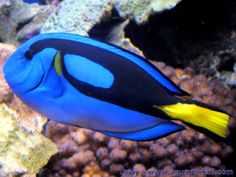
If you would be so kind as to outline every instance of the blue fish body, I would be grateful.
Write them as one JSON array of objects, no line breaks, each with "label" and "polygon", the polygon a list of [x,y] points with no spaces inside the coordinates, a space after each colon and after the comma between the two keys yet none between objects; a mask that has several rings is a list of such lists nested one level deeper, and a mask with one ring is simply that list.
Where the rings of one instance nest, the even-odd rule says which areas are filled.
[{"label": "blue fish body", "polygon": [[45,4],[45,0],[22,0],[26,3],[30,3],[28,4],[36,3],[41,4]]},{"label": "blue fish body", "polygon": [[184,128],[170,121],[169,116],[161,110],[153,106],[172,105],[178,103],[180,100],[172,95],[184,95],[186,93],[180,89],[157,69],[141,57],[115,46],[97,41],[83,36],[61,33],[50,33],[48,34],[41,34],[31,39],[20,46],[9,58],[5,64],[3,70],[5,78],[13,91],[24,102],[35,110],[44,115],[50,119],[63,123],[80,126],[101,132],[108,135],[124,139],[139,140],[150,140],[159,138]]}]

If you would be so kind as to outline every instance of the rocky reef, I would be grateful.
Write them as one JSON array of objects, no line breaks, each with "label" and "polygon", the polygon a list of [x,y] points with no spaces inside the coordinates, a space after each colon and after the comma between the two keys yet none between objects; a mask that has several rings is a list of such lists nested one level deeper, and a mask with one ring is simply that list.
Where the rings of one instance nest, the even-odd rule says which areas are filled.
[{"label": "rocky reef", "polygon": [[160,12],[159,13],[165,10],[171,9],[182,0],[127,0],[125,1],[113,0],[114,7],[115,7],[121,17],[126,18],[128,18],[135,21],[136,23],[141,24],[147,22],[150,15]]},{"label": "rocky reef", "polygon": [[28,39],[37,34],[39,34],[42,24],[44,23],[48,16],[53,10],[53,6],[48,5],[42,6],[39,5],[34,3],[32,4],[28,4],[23,2],[23,0],[4,0],[0,2],[0,40],[8,43],[17,44]]},{"label": "rocky reef", "polygon": [[128,19],[134,20],[138,23],[142,23],[146,22],[149,16],[154,13],[163,11],[164,10],[173,8],[181,0],[151,0],[147,1],[143,0],[136,1],[132,0],[118,1],[120,0],[109,0],[95,1],[92,3],[88,0],[80,0],[76,1],[72,0],[64,0],[57,9],[55,13],[50,17],[42,28],[41,32],[69,32],[83,35],[87,35],[88,31],[92,29],[93,26],[106,20],[110,17],[112,9],[115,8],[121,17],[125,19],[130,18]]},{"label": "rocky reef", "polygon": [[46,165],[50,157],[57,152],[57,148],[49,139],[45,138],[42,134],[35,132],[29,132],[17,121],[19,120],[15,118],[14,111],[9,108],[4,104],[0,104],[0,114],[1,120],[0,118],[1,127],[0,134],[1,138],[0,153],[0,161],[1,165],[0,174],[2,176],[10,176],[11,174],[16,175],[29,173],[34,174],[40,170],[42,166]]},{"label": "rocky reef", "polygon": [[134,20],[138,23],[142,23],[146,22],[149,16],[154,13],[173,8],[180,0],[171,0],[165,1],[161,0],[139,1],[128,0],[124,1],[110,0],[94,1],[92,2],[88,0],[65,0],[61,2],[57,0],[48,0],[46,5],[40,5],[36,3],[31,4],[25,3],[21,0],[11,1],[13,0],[3,0],[0,5],[0,38],[1,40],[9,43],[18,44],[23,41],[28,39],[37,34],[41,31],[42,33],[49,32],[67,32],[85,35],[96,25],[112,17],[111,16],[112,9],[116,9],[121,18]]},{"label": "rocky reef", "polygon": [[76,1],[72,0],[64,0],[60,5],[55,12],[46,22],[43,26],[41,31],[43,32],[41,33],[50,32],[67,32],[84,35],[88,35],[87,32],[96,24],[100,22],[106,17],[108,16],[107,14],[111,12],[112,7],[109,0],[94,1],[92,4],[91,1],[87,0],[80,0]]}]

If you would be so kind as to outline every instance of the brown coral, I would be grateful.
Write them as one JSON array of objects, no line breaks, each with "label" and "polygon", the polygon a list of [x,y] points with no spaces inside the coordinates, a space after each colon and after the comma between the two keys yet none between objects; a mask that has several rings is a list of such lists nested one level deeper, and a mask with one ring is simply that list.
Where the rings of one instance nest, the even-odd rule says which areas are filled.
[{"label": "brown coral", "polygon": [[[1,68],[0,73],[0,103],[8,103],[12,100],[13,96],[12,92],[10,91],[9,87],[5,81],[3,77],[3,73]],[[4,66],[3,65],[5,61],[12,53],[16,49],[15,46],[6,44],[0,43],[0,66]]]}]

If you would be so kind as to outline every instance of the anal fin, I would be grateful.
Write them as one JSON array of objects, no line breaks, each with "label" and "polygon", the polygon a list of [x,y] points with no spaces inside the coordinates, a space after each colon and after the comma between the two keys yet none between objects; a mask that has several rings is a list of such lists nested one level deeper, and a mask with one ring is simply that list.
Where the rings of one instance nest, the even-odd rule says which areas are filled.
[{"label": "anal fin", "polygon": [[158,139],[162,137],[166,136],[172,133],[179,131],[183,129],[183,127],[179,125],[172,122],[163,122],[165,123],[158,124],[158,125],[148,129],[132,132],[114,132],[102,131],[100,132],[106,135],[122,139],[125,139],[137,141],[148,141]]}]

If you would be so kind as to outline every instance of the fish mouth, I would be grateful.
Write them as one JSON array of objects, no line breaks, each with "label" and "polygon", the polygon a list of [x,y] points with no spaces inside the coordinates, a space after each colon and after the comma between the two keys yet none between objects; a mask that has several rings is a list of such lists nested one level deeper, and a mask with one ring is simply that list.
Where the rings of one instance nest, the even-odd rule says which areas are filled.
[{"label": "fish mouth", "polygon": [[23,59],[25,58],[19,58],[16,60],[10,57],[4,65],[3,70],[4,76],[7,82],[13,91],[17,93],[24,92],[28,92],[32,91],[38,87],[39,87],[42,82],[45,75],[45,72],[41,62],[39,61],[27,61]]}]

